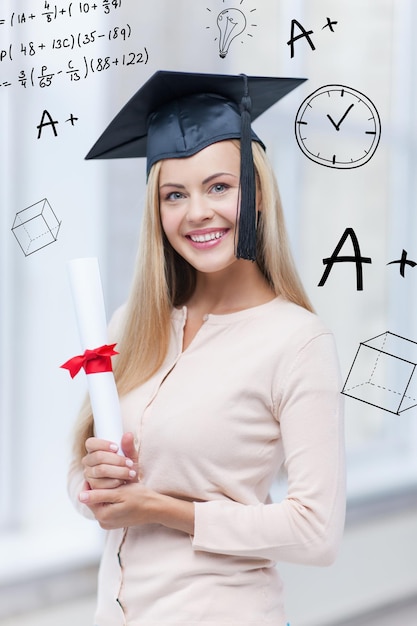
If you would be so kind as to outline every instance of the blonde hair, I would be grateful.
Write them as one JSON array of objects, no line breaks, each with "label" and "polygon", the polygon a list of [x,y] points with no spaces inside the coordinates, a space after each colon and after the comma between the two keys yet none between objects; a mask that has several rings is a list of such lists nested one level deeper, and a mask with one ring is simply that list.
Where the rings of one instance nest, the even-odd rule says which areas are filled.
[{"label": "blonde hair", "polygon": [[[157,162],[152,168],[149,177],[140,240],[132,286],[127,304],[122,336],[118,340],[119,355],[114,361],[114,369],[119,395],[125,394],[150,378],[161,366],[167,353],[170,334],[170,319],[172,307],[184,305],[194,291],[196,279],[195,271],[170,245],[163,232],[160,218],[158,185],[161,162]],[[253,142],[253,155],[258,187],[261,198],[262,210],[259,214],[257,234],[257,263],[274,292],[310,311],[314,311],[303,287],[294,264],[289,245],[276,178],[264,151],[257,142]],[[93,420],[89,403],[86,398],[77,422],[74,445],[74,463],[78,463],[85,454],[85,440],[93,434]],[[236,146],[240,147],[239,140],[233,140]]]}]

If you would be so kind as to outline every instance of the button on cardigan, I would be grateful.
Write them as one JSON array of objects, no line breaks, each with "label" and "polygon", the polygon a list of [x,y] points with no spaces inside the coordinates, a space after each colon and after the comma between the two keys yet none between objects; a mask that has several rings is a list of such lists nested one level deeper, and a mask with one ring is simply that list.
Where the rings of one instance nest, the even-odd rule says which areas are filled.
[{"label": "button on cardigan", "polygon": [[[168,353],[162,368],[149,380],[120,399],[125,431],[133,431],[139,439],[139,470],[141,480],[154,491],[195,502],[195,536],[154,524],[108,531],[99,576],[98,606],[95,621],[96,626],[227,626],[287,625],[283,602],[283,587],[278,571],[280,561],[324,566],[333,563],[343,530],[345,507],[345,476],[341,384],[334,339],[317,316],[279,296],[265,304],[226,315],[209,315],[186,351],[181,351],[187,308],[172,312],[172,335]],[[288,475],[287,495],[279,502],[272,502],[269,492],[280,469]],[[82,483],[81,469],[70,475],[70,493],[79,510],[89,513],[88,508],[76,502]],[[111,327],[121,327],[123,316],[120,312]]]}]

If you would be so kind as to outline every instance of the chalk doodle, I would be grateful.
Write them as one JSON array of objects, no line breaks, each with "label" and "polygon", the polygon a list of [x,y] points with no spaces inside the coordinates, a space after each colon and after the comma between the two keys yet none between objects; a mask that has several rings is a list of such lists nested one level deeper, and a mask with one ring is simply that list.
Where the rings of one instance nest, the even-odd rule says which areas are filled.
[{"label": "chalk doodle", "polygon": [[12,228],[12,231],[26,257],[27,256],[49,245],[57,240],[59,230],[61,225],[46,197],[32,205],[18,212],[15,217]]},{"label": "chalk doodle", "polygon": [[[215,19],[216,29],[218,33],[214,40],[218,42],[218,49],[220,58],[224,59],[227,55],[232,42],[238,40],[242,43],[245,41],[239,37],[246,31],[246,36],[253,37],[252,33],[247,31],[247,27],[256,27],[258,24],[250,23],[249,25],[245,14],[242,10],[235,7],[230,7],[220,11]],[[253,13],[257,9],[251,8],[248,13]],[[212,13],[211,9],[206,7],[207,11]],[[240,0],[240,5],[243,5],[243,0]],[[206,26],[208,30],[212,26]]]},{"label": "chalk doodle", "polygon": [[342,390],[342,394],[394,414],[399,415],[403,412],[417,406],[417,343],[393,333],[387,331],[360,344]]},{"label": "chalk doodle", "polygon": [[[290,55],[292,59],[294,56],[294,43],[302,39],[306,39],[312,51],[315,51],[316,47],[311,36],[315,32],[312,30],[306,30],[302,24],[298,20],[294,19],[291,22],[291,33],[289,41],[287,43],[290,47]],[[323,30],[326,28],[328,28],[330,32],[334,33],[335,31],[333,27],[337,25],[338,22],[328,17],[326,19],[326,24],[320,29]],[[296,35],[295,30],[296,26],[300,32]]]},{"label": "chalk doodle", "polygon": [[104,14],[109,14],[114,10],[121,8],[122,4],[122,0],[103,0],[100,4],[85,2],[69,2],[65,9],[47,1],[44,1],[42,9],[39,13],[20,13],[12,12],[9,18],[0,18],[0,26],[8,24],[12,27],[28,24],[36,20],[40,20],[44,19],[47,23],[51,23],[59,18],[62,19],[67,17],[71,18],[78,14],[84,15],[95,12],[101,8]]},{"label": "chalk doodle", "polygon": [[[121,7],[121,0],[106,1],[101,3],[71,2],[66,7],[60,9],[55,5],[45,2],[41,13],[12,13],[9,19],[4,18],[0,19],[0,26],[5,26],[9,23],[11,28],[21,27],[22,37],[18,43],[12,43],[0,48],[0,70],[5,71],[13,64],[22,64],[13,76],[1,77],[0,87],[11,87],[15,85],[25,88],[29,86],[41,88],[50,87],[57,83],[57,77],[64,78],[70,83],[74,83],[93,75],[119,67],[135,67],[139,64],[148,64],[149,54],[146,46],[136,44],[120,51],[120,45],[124,46],[134,39],[134,34],[129,23],[121,23],[98,30],[93,28],[73,32],[57,31],[57,26],[76,16],[90,16],[101,8],[106,14]],[[47,15],[47,23],[58,20],[51,35],[43,35],[41,40],[36,29],[36,21]],[[86,52],[92,50],[102,42],[109,42],[113,45],[118,45],[118,51],[114,54],[91,54]],[[85,49],[85,53],[81,58],[75,55]]]},{"label": "chalk doodle", "polygon": [[[338,243],[330,257],[323,258],[322,263],[327,266],[318,284],[319,287],[323,287],[325,284],[335,263],[344,263],[349,262],[355,264],[356,272],[356,288],[359,292],[363,290],[363,264],[371,264],[373,258],[362,256],[361,253],[358,239],[354,230],[349,227],[344,232]],[[405,268],[407,265],[413,268],[417,266],[417,262],[407,259],[407,253],[403,248],[402,254],[400,259],[388,263],[386,265],[399,264],[400,274],[404,279],[405,276]],[[349,237],[353,248],[353,255],[340,254],[343,246],[347,241]]]},{"label": "chalk doodle", "polygon": [[[129,24],[113,27],[104,33],[98,33],[96,29],[88,32],[80,32],[72,33],[67,36],[57,37],[52,38],[47,44],[31,41],[25,42],[21,42],[17,52],[24,56],[39,56],[46,51],[65,49],[73,50],[75,48],[81,49],[103,38],[107,39],[111,42],[119,38],[125,41],[131,37],[132,30]],[[11,43],[8,48],[0,51],[0,61],[8,60],[12,61],[15,53]]]},{"label": "chalk doodle", "polygon": [[[54,136],[57,137],[58,135],[57,126],[59,123],[59,121],[54,119],[48,110],[44,110],[42,114],[40,122],[37,126],[38,132],[37,139],[40,139],[42,136],[43,128],[50,127],[52,131]],[[73,126],[76,124],[74,123],[80,119],[71,113],[69,118],[65,120],[65,123],[70,122],[70,125]]]},{"label": "chalk doodle", "polygon": [[[66,69],[50,70],[48,65],[34,66],[27,71],[21,70],[16,78],[19,85],[25,88],[28,86],[44,88],[53,85],[53,79],[59,76],[63,76],[70,82],[77,82],[82,79],[87,79],[89,75],[99,73],[116,68],[119,66],[134,67],[139,64],[147,64],[149,59],[148,51],[146,47],[141,51],[124,53],[118,56],[89,57],[83,56],[76,66],[72,59],[67,62]],[[9,87],[13,84],[9,82],[3,86]]]},{"label": "chalk doodle", "polygon": [[[349,262],[354,262],[356,267],[356,278],[357,290],[359,291],[363,290],[363,276],[362,263],[371,264],[373,260],[369,257],[362,257],[361,254],[358,240],[355,231],[351,228],[346,228],[331,256],[323,259],[323,264],[327,266],[318,285],[320,287],[324,286],[329,276],[334,263]],[[340,256],[339,253],[349,236],[353,247],[354,255],[344,255]]]},{"label": "chalk doodle", "polygon": [[295,117],[295,134],[297,142],[302,152],[312,161],[323,166],[340,169],[350,169],[362,166],[372,158],[378,146],[381,134],[381,125],[379,113],[369,98],[355,89],[337,84],[330,84],[321,87],[309,95],[301,104]]},{"label": "chalk doodle", "polygon": [[400,275],[405,278],[405,268],[407,265],[411,267],[412,268],[416,266],[417,264],[416,262],[411,260],[407,259],[407,252],[403,248],[401,257],[399,260],[395,260],[388,263],[386,264],[389,265],[395,264],[399,263]]}]

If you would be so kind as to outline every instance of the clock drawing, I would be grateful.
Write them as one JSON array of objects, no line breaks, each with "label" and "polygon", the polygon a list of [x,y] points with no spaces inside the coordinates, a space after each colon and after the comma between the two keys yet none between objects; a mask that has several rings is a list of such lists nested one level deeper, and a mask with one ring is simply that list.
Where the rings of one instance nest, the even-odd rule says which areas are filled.
[{"label": "clock drawing", "polygon": [[304,154],[313,161],[324,166],[341,169],[348,169],[360,167],[369,161],[376,151],[381,136],[381,125],[378,111],[368,97],[356,90],[349,87],[337,84],[324,85],[312,93],[302,102],[295,119],[295,133],[298,145]]}]

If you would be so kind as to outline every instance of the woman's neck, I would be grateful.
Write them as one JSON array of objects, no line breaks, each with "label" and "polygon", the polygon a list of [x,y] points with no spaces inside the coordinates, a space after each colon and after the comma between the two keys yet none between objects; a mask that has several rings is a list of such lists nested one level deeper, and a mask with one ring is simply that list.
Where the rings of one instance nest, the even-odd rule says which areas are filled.
[{"label": "woman's neck", "polygon": [[217,273],[198,273],[195,291],[187,303],[189,313],[195,313],[197,317],[208,313],[221,314],[230,313],[262,304],[272,300],[276,295],[263,275],[256,263],[243,260],[235,263],[224,271]]}]

